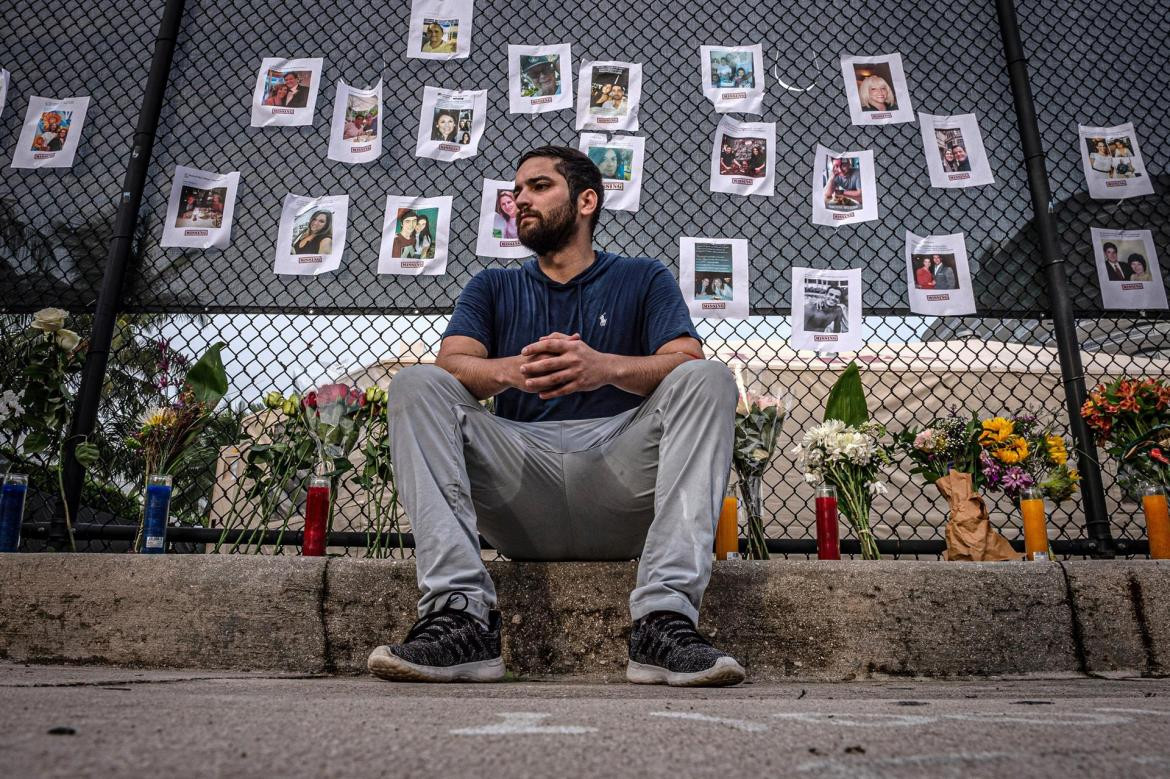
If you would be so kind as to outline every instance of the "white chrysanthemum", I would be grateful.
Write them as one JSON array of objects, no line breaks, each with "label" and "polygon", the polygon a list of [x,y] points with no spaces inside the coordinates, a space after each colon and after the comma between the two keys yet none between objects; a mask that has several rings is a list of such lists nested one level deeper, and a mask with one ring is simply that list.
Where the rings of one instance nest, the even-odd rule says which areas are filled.
[{"label": "white chrysanthemum", "polygon": [[173,409],[169,407],[155,407],[146,409],[138,418],[140,429],[169,425],[175,419],[175,413]]},{"label": "white chrysanthemum", "polygon": [[13,390],[5,390],[0,395],[0,422],[6,421],[7,419],[21,415],[24,410],[19,401],[19,397]]},{"label": "white chrysanthemum", "polygon": [[885,495],[888,494],[888,490],[885,484],[879,480],[867,483],[866,487],[871,498],[881,495]]}]

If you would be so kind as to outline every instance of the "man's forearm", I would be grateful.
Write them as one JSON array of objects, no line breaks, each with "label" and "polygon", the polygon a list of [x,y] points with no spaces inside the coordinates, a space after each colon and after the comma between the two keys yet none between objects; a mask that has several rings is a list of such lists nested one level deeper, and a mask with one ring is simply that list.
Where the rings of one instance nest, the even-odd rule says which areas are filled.
[{"label": "man's forearm", "polygon": [[466,389],[480,401],[517,385],[522,379],[518,369],[526,360],[519,356],[492,359],[462,354],[455,354],[436,359],[436,365],[450,373],[463,384]]},{"label": "man's forearm", "polygon": [[697,357],[682,352],[645,356],[607,355],[612,361],[610,384],[635,395],[646,396],[652,393],[663,379],[675,368]]}]

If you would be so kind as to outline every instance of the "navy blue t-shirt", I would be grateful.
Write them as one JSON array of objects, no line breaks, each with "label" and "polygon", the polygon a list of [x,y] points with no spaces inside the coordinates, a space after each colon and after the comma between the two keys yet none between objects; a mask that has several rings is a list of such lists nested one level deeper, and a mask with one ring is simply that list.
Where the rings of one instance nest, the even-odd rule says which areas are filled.
[{"label": "navy blue t-shirt", "polygon": [[[535,258],[516,268],[489,268],[473,277],[461,294],[444,336],[467,336],[485,345],[490,359],[513,356],[551,332],[580,333],[583,341],[598,352],[630,356],[650,356],[666,343],[680,336],[699,338],[677,284],[667,267],[655,259],[625,257],[598,251],[593,265],[567,283],[558,283],[544,274]],[[496,415],[520,421],[574,420],[614,416],[638,405],[643,398],[609,385],[548,400],[514,388],[500,393],[496,399]]]}]

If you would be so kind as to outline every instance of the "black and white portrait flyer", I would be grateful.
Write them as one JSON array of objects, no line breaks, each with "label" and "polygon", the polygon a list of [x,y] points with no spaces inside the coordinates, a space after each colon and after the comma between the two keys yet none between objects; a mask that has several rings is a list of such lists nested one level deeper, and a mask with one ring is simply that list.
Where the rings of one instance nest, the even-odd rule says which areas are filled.
[{"label": "black and white portrait flyer", "polygon": [[700,47],[701,71],[704,95],[712,102],[716,111],[722,113],[732,112],[758,114],[762,113],[763,97],[765,93],[762,44],[745,46],[721,46],[705,45]]},{"label": "black and white portrait flyer", "polygon": [[571,68],[571,45],[567,43],[542,46],[508,45],[509,95],[509,109],[511,113],[533,114],[572,108],[573,102]]},{"label": "black and white portrait flyer", "polygon": [[915,313],[938,316],[975,314],[976,310],[963,233],[946,235],[918,236],[907,230],[905,238],[905,256],[910,310]]},{"label": "black and white portrait flyer", "polygon": [[476,247],[476,254],[481,256],[511,259],[525,258],[532,255],[532,251],[519,242],[517,227],[517,209],[514,192],[515,185],[513,181],[485,179],[483,183]]},{"label": "black and white portrait flyer", "polygon": [[288,194],[283,201],[275,254],[274,270],[276,274],[298,275],[314,275],[336,271],[339,267],[344,248],[349,197],[345,195],[314,198]]},{"label": "black and white portrait flyer", "polygon": [[679,277],[681,290],[692,317],[721,318],[746,318],[749,314],[749,264],[747,239],[733,239],[690,237],[680,237]]},{"label": "black and white portrait flyer", "polygon": [[374,161],[382,154],[382,83],[381,79],[372,89],[365,90],[353,88],[340,79],[336,88],[336,95],[331,125],[328,159],[350,163],[366,163]]},{"label": "black and white portrait flyer", "polygon": [[1118,199],[1153,194],[1152,182],[1144,163],[1133,124],[1128,123],[1112,127],[1092,127],[1077,125],[1083,167],[1091,197],[1095,199]]},{"label": "black and white portrait flyer", "polygon": [[224,249],[229,246],[234,209],[240,174],[236,172],[222,174],[176,165],[165,218],[161,246],[206,249]]},{"label": "black and white portrait flyer", "polygon": [[576,117],[576,130],[619,130],[636,131],[638,127],[638,109],[641,91],[642,69],[640,64],[611,61],[587,61],[582,64],[578,82]]},{"label": "black and white portrait flyer", "polygon": [[258,73],[252,101],[251,127],[283,126],[303,126],[312,124],[323,64],[323,58],[284,59],[280,58],[264,58]]},{"label": "black and white portrait flyer", "polygon": [[822,270],[792,267],[792,327],[791,346],[796,350],[805,349],[825,352],[858,351],[863,345],[861,296],[862,298],[861,269],[839,270]]},{"label": "black and white portrait flyer", "polygon": [[608,139],[605,134],[593,133],[583,133],[580,138],[579,150],[587,154],[601,172],[604,186],[603,209],[635,211],[639,208],[644,159],[644,138],[635,136],[614,136]]},{"label": "black and white portrait flyer", "polygon": [[446,271],[452,204],[452,196],[430,197],[387,196],[378,264],[378,274],[441,275]]},{"label": "black and white portrait flyer", "polygon": [[426,86],[424,90],[415,156],[450,161],[476,156],[486,122],[487,90],[449,90]]},{"label": "black and white portrait flyer", "polygon": [[814,224],[833,226],[874,220],[878,219],[876,178],[872,150],[841,152],[836,152],[819,145],[816,150],[811,181],[812,220]]},{"label": "black and white portrait flyer", "polygon": [[941,116],[919,113],[920,129],[932,188],[958,188],[993,184],[994,180],[986,154],[975,114],[965,114],[950,116]]},{"label": "black and white portrait flyer", "polygon": [[10,74],[8,70],[0,68],[0,116],[2,118],[10,81]]},{"label": "black and white portrait flyer", "polygon": [[841,67],[850,113],[851,123],[855,125],[881,125],[915,121],[900,54],[865,56],[842,56]]},{"label": "black and white portrait flyer", "polygon": [[722,117],[715,132],[710,163],[710,188],[712,192],[724,192],[734,194],[772,196],[774,192],[775,162],[775,123],[757,122],[740,122],[728,117]]},{"label": "black and white portrait flyer", "polygon": [[32,96],[29,101],[23,127],[15,149],[11,168],[67,168],[73,165],[90,99],[88,96],[57,99]]},{"label": "black and white portrait flyer", "polygon": [[1167,309],[1167,297],[1151,231],[1147,230],[1125,231],[1091,228],[1091,236],[1104,309]]},{"label": "black and white portrait flyer", "polygon": [[473,0],[412,0],[407,53],[407,57],[437,60],[462,59],[469,57],[473,24]]}]

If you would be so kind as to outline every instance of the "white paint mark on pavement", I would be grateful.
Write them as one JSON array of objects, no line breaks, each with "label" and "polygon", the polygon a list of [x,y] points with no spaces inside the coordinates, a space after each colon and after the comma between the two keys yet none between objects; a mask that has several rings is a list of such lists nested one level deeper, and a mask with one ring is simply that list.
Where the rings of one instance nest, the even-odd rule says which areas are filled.
[{"label": "white paint mark on pavement", "polygon": [[1017,724],[1070,726],[1085,725],[1097,726],[1126,724],[1132,722],[1131,718],[1114,715],[1088,713],[1066,712],[1047,714],[1039,714],[1025,716],[1009,714],[1005,712],[987,712],[985,713],[945,714],[941,716],[947,719],[974,722],[1013,723]]},{"label": "white paint mark on pavement", "polygon": [[597,732],[597,728],[580,726],[549,726],[537,724],[552,715],[545,713],[521,712],[503,712],[498,715],[504,718],[504,722],[475,727],[450,730],[450,734],[463,735],[501,735],[524,734],[560,735],[573,735]]},{"label": "white paint mark on pavement", "polygon": [[827,724],[845,727],[912,727],[930,724],[945,720],[998,724],[1007,723],[1050,726],[1095,726],[1129,724],[1133,719],[1115,714],[1069,712],[1023,716],[1001,712],[981,712],[929,715],[894,714],[878,713],[783,712],[771,714],[774,718],[811,724]]},{"label": "white paint mark on pavement", "polygon": [[991,762],[1010,761],[1018,768],[1021,759],[1026,760],[1029,756],[1003,752],[983,752],[965,753],[961,752],[932,755],[915,755],[898,757],[854,760],[845,758],[832,758],[804,763],[797,767],[797,771],[803,773],[811,772],[823,777],[841,777],[851,779],[885,779],[889,777],[900,777],[905,775],[905,769],[915,767],[929,767],[928,775],[937,779],[951,778],[962,779],[969,777],[972,765]]},{"label": "white paint mark on pavement", "polygon": [[1095,711],[1118,713],[1141,714],[1145,714],[1165,716],[1170,716],[1170,711],[1166,710],[1153,710],[1134,708],[1098,707]]},{"label": "white paint mark on pavement", "polygon": [[832,724],[851,727],[917,726],[935,723],[939,717],[921,715],[868,713],[839,714],[823,712],[785,712],[772,714],[774,718],[798,721],[810,724]]},{"label": "white paint mark on pavement", "polygon": [[764,732],[768,730],[768,725],[738,719],[717,717],[695,712],[686,712],[664,711],[662,712],[651,712],[649,716],[697,721],[702,722],[725,725],[734,729],[750,732]]}]

